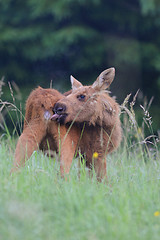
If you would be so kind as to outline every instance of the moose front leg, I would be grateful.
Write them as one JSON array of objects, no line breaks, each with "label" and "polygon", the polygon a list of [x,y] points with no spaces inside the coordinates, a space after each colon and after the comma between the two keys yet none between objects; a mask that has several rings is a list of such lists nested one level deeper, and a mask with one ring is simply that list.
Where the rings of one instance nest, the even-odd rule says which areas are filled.
[{"label": "moose front leg", "polygon": [[[57,142],[59,151],[60,161],[60,168],[61,176],[66,178],[69,173],[71,167],[72,161],[74,157],[78,143],[79,138],[77,133],[73,126],[68,132],[67,129],[65,126],[62,125],[57,128],[52,129],[55,131],[55,130],[57,131],[56,136],[57,134]],[[53,134],[54,136],[56,135],[54,134]]]},{"label": "moose front leg", "polygon": [[69,136],[67,140],[66,138],[65,140],[62,144],[60,151],[60,166],[61,176],[64,177],[65,177],[66,174],[69,174],[72,162],[73,159],[75,154],[76,148],[76,144],[69,139]]},{"label": "moose front leg", "polygon": [[40,142],[41,142],[46,133],[46,131],[45,124],[41,122],[37,121],[33,121],[26,127],[25,128],[22,133],[18,140],[15,152],[14,161],[14,166],[11,171],[12,172],[13,172],[19,169],[19,167],[23,166],[25,165],[25,161],[29,159],[33,152],[33,151],[38,150]]}]

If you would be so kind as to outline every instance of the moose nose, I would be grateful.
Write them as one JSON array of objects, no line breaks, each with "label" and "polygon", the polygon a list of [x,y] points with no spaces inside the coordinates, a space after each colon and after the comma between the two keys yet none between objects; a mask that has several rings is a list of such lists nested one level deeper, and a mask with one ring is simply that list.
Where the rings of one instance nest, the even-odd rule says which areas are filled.
[{"label": "moose nose", "polygon": [[66,106],[62,104],[58,103],[56,103],[53,110],[54,110],[54,112],[60,115],[61,114],[65,112],[66,108]]}]

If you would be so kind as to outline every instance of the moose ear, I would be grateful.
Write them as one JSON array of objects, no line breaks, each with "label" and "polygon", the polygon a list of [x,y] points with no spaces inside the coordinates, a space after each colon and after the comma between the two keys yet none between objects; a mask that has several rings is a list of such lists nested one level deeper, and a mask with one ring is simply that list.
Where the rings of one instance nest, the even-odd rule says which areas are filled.
[{"label": "moose ear", "polygon": [[98,76],[98,77],[96,81],[93,83],[92,88],[96,89],[97,90],[103,90],[108,88],[112,82],[115,76],[115,68],[110,68],[105,70]]},{"label": "moose ear", "polygon": [[71,75],[70,78],[71,83],[72,87],[72,89],[73,91],[83,86],[82,84]]}]

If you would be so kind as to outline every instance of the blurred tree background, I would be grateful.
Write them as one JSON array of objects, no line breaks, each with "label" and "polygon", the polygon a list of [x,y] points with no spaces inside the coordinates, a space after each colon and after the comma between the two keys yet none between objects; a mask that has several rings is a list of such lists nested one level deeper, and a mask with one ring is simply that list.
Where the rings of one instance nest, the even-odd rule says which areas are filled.
[{"label": "blurred tree background", "polygon": [[[139,89],[141,90],[139,96],[141,102],[147,96],[148,100],[154,95],[153,107],[152,109],[155,120],[155,129],[158,129],[160,125],[160,114],[159,110],[160,96],[160,0],[65,0],[29,0],[25,1],[17,0],[0,0],[0,78],[5,75],[5,82],[14,82],[20,89],[23,93],[23,101],[25,101],[30,90],[39,85],[43,87],[49,87],[51,79],[53,88],[63,91],[70,89],[69,75],[71,74],[81,81],[85,84],[89,84],[93,82],[100,72],[109,67],[114,66],[116,69],[116,78],[111,88],[119,103],[123,101],[126,95],[130,93],[134,94]],[[3,94],[3,98],[7,98],[7,94]]]}]

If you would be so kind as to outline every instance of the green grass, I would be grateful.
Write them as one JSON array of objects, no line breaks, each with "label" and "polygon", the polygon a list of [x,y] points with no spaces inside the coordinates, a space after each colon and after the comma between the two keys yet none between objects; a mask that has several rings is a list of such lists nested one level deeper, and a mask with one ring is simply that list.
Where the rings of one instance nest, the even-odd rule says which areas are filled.
[{"label": "green grass", "polygon": [[43,239],[52,240],[88,240],[111,239],[134,240],[138,239],[151,240],[160,239],[160,216],[154,216],[155,211],[160,211],[160,170],[159,153],[157,150],[157,160],[154,154],[144,158],[144,153],[136,146],[130,149],[124,145],[116,152],[107,158],[108,183],[98,183],[93,175],[92,179],[88,176],[87,171],[83,166],[78,178],[77,160],[74,160],[70,174],[70,178],[67,182],[59,176],[59,164],[53,159],[46,157],[41,153],[34,153],[26,165],[20,172],[10,176],[10,171],[13,159],[14,145],[10,139],[6,140],[2,140],[0,144],[0,240],[17,240],[21,239],[26,240],[39,240]]},{"label": "green grass", "polygon": [[[10,135],[7,122],[3,122],[4,135],[0,136],[0,240],[104,240],[160,240],[160,150],[158,146],[160,139],[154,135],[151,118],[148,110],[151,103],[142,108],[144,117],[141,126],[138,125],[133,108],[136,100],[136,94],[131,103],[128,102],[130,95],[128,95],[121,106],[122,110],[122,117],[124,136],[121,147],[114,153],[107,157],[107,169],[108,183],[102,181],[101,183],[97,182],[95,175],[89,177],[88,172],[83,165],[78,169],[77,159],[73,160],[72,168],[70,172],[70,178],[66,181],[60,177],[59,168],[59,164],[55,159],[51,159],[45,156],[40,152],[34,152],[32,156],[21,171],[10,176],[10,172],[13,162],[15,146],[15,141]],[[14,126],[13,136],[17,133],[16,129],[24,118],[19,117],[17,108],[13,106],[15,102],[13,97],[13,103],[7,111],[10,119],[12,110],[16,110],[16,114],[19,124],[15,120],[11,119]],[[150,134],[150,137],[145,138],[145,128],[147,127]],[[2,114],[5,109],[0,108]]]}]

